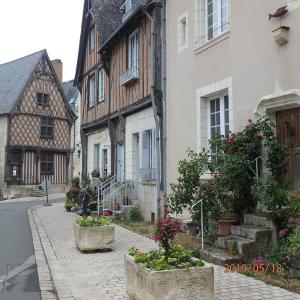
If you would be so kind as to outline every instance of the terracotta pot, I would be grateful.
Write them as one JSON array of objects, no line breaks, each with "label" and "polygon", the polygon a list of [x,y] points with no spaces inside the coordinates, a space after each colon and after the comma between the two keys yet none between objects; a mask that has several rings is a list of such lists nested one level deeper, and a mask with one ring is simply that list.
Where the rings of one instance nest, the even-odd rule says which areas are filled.
[{"label": "terracotta pot", "polygon": [[65,206],[66,211],[69,212],[71,211],[72,206]]},{"label": "terracotta pot", "polygon": [[231,227],[238,221],[234,220],[218,220],[218,235],[222,236],[226,236],[231,234]]}]

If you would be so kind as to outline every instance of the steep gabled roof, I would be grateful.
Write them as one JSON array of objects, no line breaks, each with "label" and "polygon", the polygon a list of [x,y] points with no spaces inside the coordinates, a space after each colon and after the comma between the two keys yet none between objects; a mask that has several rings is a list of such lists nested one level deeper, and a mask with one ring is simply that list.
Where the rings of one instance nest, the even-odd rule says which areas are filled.
[{"label": "steep gabled roof", "polygon": [[0,115],[5,114],[9,114],[16,103],[25,86],[36,66],[42,57],[46,50],[42,50],[37,52],[13,61],[2,64],[0,64]]},{"label": "steep gabled roof", "polygon": [[124,0],[85,0],[84,3],[83,11],[80,37],[76,71],[75,75],[74,84],[75,86],[79,87],[82,73],[83,73],[83,69],[86,50],[88,39],[88,34],[90,25],[93,20],[95,20],[96,27],[99,33],[100,46],[101,44],[102,46],[111,35],[120,25],[122,23],[122,19],[120,9],[121,6],[124,2]]}]

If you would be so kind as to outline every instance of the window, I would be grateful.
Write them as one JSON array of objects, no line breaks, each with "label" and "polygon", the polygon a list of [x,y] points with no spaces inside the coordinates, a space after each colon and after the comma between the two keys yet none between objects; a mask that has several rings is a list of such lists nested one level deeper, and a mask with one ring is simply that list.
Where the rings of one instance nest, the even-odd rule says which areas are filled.
[{"label": "window", "polygon": [[53,175],[54,173],[54,157],[53,153],[46,152],[42,152],[41,155],[41,174],[44,175]]},{"label": "window", "polygon": [[138,35],[138,31],[136,31],[129,36],[128,47],[128,69],[131,69],[133,73],[134,71],[136,76],[138,75],[139,56],[139,46]]},{"label": "window", "polygon": [[147,130],[142,132],[142,148],[141,167],[140,174],[141,180],[154,180],[156,176],[155,171],[155,148],[155,135],[154,130]]},{"label": "window", "polygon": [[95,77],[96,76],[92,75],[90,77],[89,75],[88,82],[88,108],[92,108],[94,106],[95,100]]},{"label": "window", "polygon": [[187,48],[188,44],[188,32],[187,17],[187,13],[186,13],[178,19],[178,50],[181,51]]},{"label": "window", "polygon": [[89,50],[90,52],[94,50],[95,48],[95,29],[96,28],[92,27],[89,32],[89,38],[88,36],[89,46]]},{"label": "window", "polygon": [[228,11],[229,4],[229,0],[206,0],[207,5],[206,9],[207,29],[207,40],[209,40],[217,36],[226,31],[228,31],[229,27],[229,9]]},{"label": "window", "polygon": [[46,117],[42,117],[41,120],[41,138],[53,138],[54,134],[54,120],[52,118]]},{"label": "window", "polygon": [[94,147],[94,169],[99,170],[100,170],[100,144],[95,144]]},{"label": "window", "polygon": [[103,68],[101,68],[98,73],[98,100],[100,101],[104,101],[105,99],[105,73]]},{"label": "window", "polygon": [[229,100],[228,95],[226,95],[221,97],[215,98],[209,101],[210,103],[210,138],[214,138],[219,136],[221,135],[227,137],[229,136],[230,127],[229,124]]},{"label": "window", "polygon": [[37,93],[37,103],[38,105],[47,106],[49,105],[49,101],[50,99],[49,94],[42,93],[38,92],[40,93]]}]

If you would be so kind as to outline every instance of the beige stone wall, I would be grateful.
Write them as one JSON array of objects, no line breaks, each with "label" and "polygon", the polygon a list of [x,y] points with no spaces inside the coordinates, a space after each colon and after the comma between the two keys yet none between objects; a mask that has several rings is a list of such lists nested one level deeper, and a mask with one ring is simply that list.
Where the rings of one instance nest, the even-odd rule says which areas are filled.
[{"label": "beige stone wall", "polygon": [[1,138],[0,149],[0,185],[2,185],[4,181],[5,175],[5,150],[7,142],[7,133],[8,119],[5,115],[4,117],[0,117],[0,134]]},{"label": "beige stone wall", "polygon": [[[231,0],[230,15],[230,31],[207,43],[201,44],[201,23],[197,18],[197,2],[203,0],[167,0],[167,83],[168,162],[167,160],[168,182],[176,181],[178,161],[186,156],[186,150],[190,148],[198,151],[207,135],[208,128],[205,118],[205,97],[210,96],[225,87],[229,92],[231,106],[230,117],[232,130],[239,130],[247,122],[248,118],[255,119],[254,112],[261,98],[269,95],[276,96],[291,90],[300,90],[300,25],[299,21],[300,15],[299,0],[289,1],[289,12],[281,19],[281,25],[289,26],[289,42],[281,47],[274,42],[272,31],[280,25],[280,20],[275,18],[268,20],[268,14],[273,12],[287,1],[277,0],[257,0],[249,1]],[[178,22],[183,15],[187,16],[187,47],[183,50],[178,48]]]}]

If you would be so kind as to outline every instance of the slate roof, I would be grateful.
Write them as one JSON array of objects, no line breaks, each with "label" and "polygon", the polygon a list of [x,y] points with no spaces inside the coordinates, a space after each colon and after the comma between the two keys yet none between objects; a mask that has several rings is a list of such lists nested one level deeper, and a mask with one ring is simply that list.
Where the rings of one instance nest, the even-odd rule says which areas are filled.
[{"label": "slate roof", "polygon": [[68,102],[70,103],[70,101],[77,97],[79,92],[77,88],[73,86],[73,80],[71,80],[66,82],[65,81],[62,85],[62,88],[65,96]]},{"label": "slate roof", "polygon": [[36,66],[42,57],[46,50],[42,50],[29,55],[10,62],[5,63],[0,65],[0,114],[9,114],[17,101],[25,86]]}]

